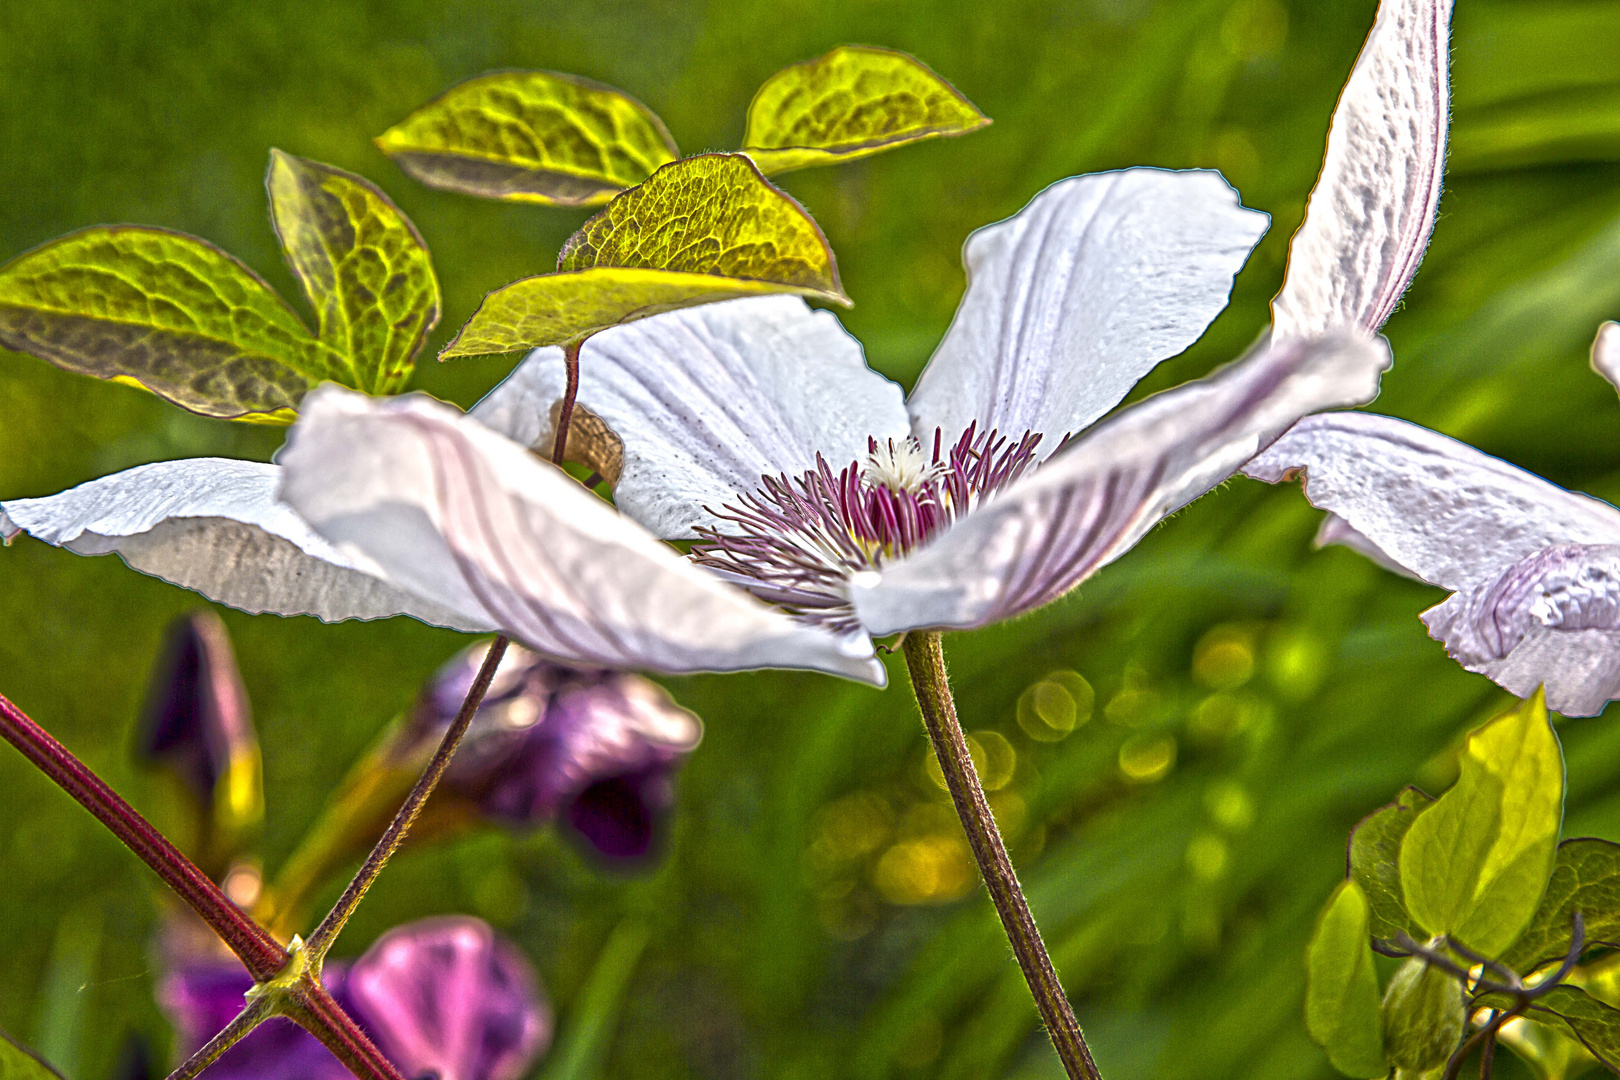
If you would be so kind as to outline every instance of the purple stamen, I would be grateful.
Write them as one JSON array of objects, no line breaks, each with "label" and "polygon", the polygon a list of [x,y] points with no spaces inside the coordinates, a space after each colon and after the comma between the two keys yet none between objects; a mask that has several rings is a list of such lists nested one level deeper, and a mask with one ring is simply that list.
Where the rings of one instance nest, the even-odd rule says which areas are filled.
[{"label": "purple stamen", "polygon": [[[828,462],[818,454],[815,468],[794,479],[786,474],[761,477],[761,487],[710,513],[736,527],[727,533],[705,526],[697,530],[704,540],[693,548],[693,559],[761,598],[807,620],[844,632],[859,628],[845,591],[848,577],[914,551],[996,491],[1016,481],[1033,462],[1041,434],[1027,431],[1016,443],[993,430],[979,437],[974,423],[942,457],[942,432],[935,430],[930,466],[902,485],[875,481],[858,461],[834,474]],[[883,451],[876,439],[868,440],[873,463]],[[913,443],[910,462],[921,456]]]}]

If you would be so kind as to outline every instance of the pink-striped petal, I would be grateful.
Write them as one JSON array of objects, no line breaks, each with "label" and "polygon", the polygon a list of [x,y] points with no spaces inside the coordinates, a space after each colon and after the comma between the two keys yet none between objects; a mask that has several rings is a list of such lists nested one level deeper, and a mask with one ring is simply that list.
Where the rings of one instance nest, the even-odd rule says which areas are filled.
[{"label": "pink-striped petal", "polygon": [[864,636],[841,638],[795,622],[690,563],[530,450],[445,405],[419,395],[380,401],[327,385],[307,396],[283,454],[283,498],[319,533],[349,557],[366,561],[397,586],[496,626],[553,659],[567,663],[668,673],[779,667],[813,669],[881,684],[885,676]]},{"label": "pink-striped petal", "polygon": [[1305,221],[1292,239],[1285,283],[1272,305],[1276,337],[1308,337],[1339,330],[1377,331],[1391,314],[1415,273],[1431,234],[1440,194],[1448,119],[1448,55],[1451,0],[1382,0],[1374,25],[1343,90],[1333,118],[1321,174],[1309,200]]},{"label": "pink-striped petal", "polygon": [[858,577],[851,590],[858,616],[874,636],[916,628],[969,628],[1009,618],[1054,600],[1130,548],[1159,521],[1217,485],[1304,414],[1364,403],[1376,395],[1379,377],[1391,361],[1384,342],[1352,337],[1262,344],[1254,354],[1210,376],[1150,398],[1102,424],[914,554],[879,572]]},{"label": "pink-striped petal", "polygon": [[1620,512],[1606,503],[1566,490],[1460,442],[1405,421],[1367,413],[1346,413],[1307,417],[1243,469],[1248,476],[1274,483],[1303,472],[1305,494],[1314,506],[1331,511],[1398,565],[1428,582],[1465,593],[1496,577],[1506,566],[1557,544],[1620,544]]},{"label": "pink-striped petal", "polygon": [[312,614],[325,621],[369,619],[405,614],[433,624],[477,632],[493,626],[392,586],[371,573],[369,566],[341,554],[276,498],[282,470],[276,465],[220,458],[201,458],[147,464],[91,481],[50,497],[8,500],[0,508],[0,537],[8,541],[23,530],[41,541],[86,555],[116,553],[135,569],[197,592],[212,600],[253,613]]},{"label": "pink-striped petal", "polygon": [[[695,526],[727,527],[708,512],[759,486],[762,475],[798,474],[815,467],[818,452],[841,464],[866,456],[869,437],[902,439],[910,430],[899,387],[867,367],[861,347],[830,312],[812,310],[798,297],[765,297],[712,304],[634,322],[591,337],[581,351],[578,402],[612,431],[604,471],[614,483],[614,501],[621,511],[665,539],[691,539]],[[539,349],[470,412],[474,418],[549,456],[554,438],[554,411],[563,393],[564,371],[561,349]]]},{"label": "pink-striped petal", "polygon": [[926,447],[940,428],[947,447],[975,420],[981,433],[994,429],[1015,439],[1028,430],[1044,434],[1047,453],[1115,406],[1152,367],[1192,345],[1227,303],[1234,278],[1269,223],[1265,214],[1242,207],[1237,193],[1215,172],[1141,168],[1069,178],[1049,186],[1011,219],[975,231],[964,246],[969,285],[951,327],[917,383],[908,403],[915,432]]}]

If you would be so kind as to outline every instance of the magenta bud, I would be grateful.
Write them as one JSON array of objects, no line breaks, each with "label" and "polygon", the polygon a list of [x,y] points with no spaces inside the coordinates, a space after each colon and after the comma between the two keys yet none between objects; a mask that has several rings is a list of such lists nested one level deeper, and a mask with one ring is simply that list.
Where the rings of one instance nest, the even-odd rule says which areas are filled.
[{"label": "magenta bud", "polygon": [[550,1042],[553,1018],[529,963],[513,946],[497,938],[487,923],[470,917],[452,916],[423,920],[394,929],[381,937],[349,971],[348,996],[377,1044],[408,1078],[433,1074],[441,1080],[518,1080]]}]

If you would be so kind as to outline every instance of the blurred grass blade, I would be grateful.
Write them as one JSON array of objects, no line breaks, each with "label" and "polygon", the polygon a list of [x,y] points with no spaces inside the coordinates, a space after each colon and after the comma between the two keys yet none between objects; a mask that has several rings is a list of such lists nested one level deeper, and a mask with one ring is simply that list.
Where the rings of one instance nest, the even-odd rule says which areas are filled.
[{"label": "blurred grass blade", "polygon": [[1497,956],[1516,939],[1538,907],[1552,869],[1562,815],[1564,784],[1562,755],[1547,718],[1543,695],[1539,690],[1534,697],[1469,734],[1462,752],[1458,782],[1412,824],[1400,846],[1400,876],[1407,907],[1418,924],[1431,934],[1450,934],[1484,954]]},{"label": "blurred grass blade", "polygon": [[1345,881],[1338,887],[1321,915],[1307,952],[1306,1024],[1313,1040],[1326,1051],[1335,1068],[1350,1077],[1377,1078],[1387,1074],[1380,1017],[1380,994],[1368,937],[1368,902],[1355,881]]},{"label": "blurred grass blade", "polygon": [[1419,933],[1406,908],[1400,880],[1399,857],[1401,843],[1419,813],[1434,803],[1434,799],[1415,787],[1408,787],[1402,791],[1395,801],[1363,819],[1352,832],[1349,847],[1349,872],[1369,907],[1369,931],[1373,937],[1393,941],[1400,932]]},{"label": "blurred grass blade", "polygon": [[348,360],[352,376],[349,385],[376,395],[398,392],[410,375],[415,354],[440,315],[440,294],[427,246],[413,225],[382,191],[365,179],[340,169],[273,150],[266,180],[273,222],[288,264],[299,279],[316,314],[320,341]]},{"label": "blurred grass blade", "polygon": [[567,1025],[550,1055],[550,1065],[541,1073],[542,1080],[596,1080],[605,1062],[623,1005],[625,992],[652,934],[649,927],[638,915],[630,915],[618,924],[607,939],[587,980],[570,1011]]},{"label": "blurred grass blade", "polygon": [[38,1055],[12,1038],[8,1033],[0,1028],[0,1080],[62,1080],[62,1075]]},{"label": "blurred grass blade", "polygon": [[892,50],[860,46],[841,46],[816,59],[788,67],[769,78],[755,94],[748,111],[744,150],[766,174],[854,160],[922,139],[972,132],[992,122],[950,84],[912,56]]},{"label": "blurred grass blade", "polygon": [[347,366],[340,356],[313,340],[296,315],[268,285],[241,262],[201,239],[168,230],[138,226],[100,226],[69,234],[18,257],[0,270],[0,345],[38,357],[69,371],[138,386],[191,411],[214,417],[286,423],[305,392],[322,378],[342,378]]},{"label": "blurred grass blade", "polygon": [[104,932],[105,912],[98,901],[71,909],[59,923],[36,1003],[33,1043],[42,1059],[50,1061],[63,1075],[75,1080],[82,1076],[81,1050],[86,1038],[87,986],[94,980]]},{"label": "blurred grass blade", "polygon": [[432,187],[487,198],[547,205],[585,206],[602,204],[622,190],[640,183],[679,153],[663,122],[646,106],[614,88],[573,76],[544,72],[511,72],[490,74],[464,82],[415,112],[374,140],[379,148],[415,179]]},{"label": "blurred grass blade", "polygon": [[796,201],[770,184],[746,156],[711,153],[667,164],[645,183],[622,194],[572,236],[559,256],[559,273],[523,279],[490,294],[440,358],[522,350],[577,341],[608,327],[688,306],[751,295],[794,293],[847,304],[832,252],[818,226]]},{"label": "blurred grass blade", "polygon": [[1565,841],[1558,849],[1547,891],[1528,926],[1503,957],[1502,962],[1522,974],[1567,954],[1571,942],[1574,912],[1582,913],[1588,947],[1599,944],[1620,945],[1620,845],[1593,837]]}]

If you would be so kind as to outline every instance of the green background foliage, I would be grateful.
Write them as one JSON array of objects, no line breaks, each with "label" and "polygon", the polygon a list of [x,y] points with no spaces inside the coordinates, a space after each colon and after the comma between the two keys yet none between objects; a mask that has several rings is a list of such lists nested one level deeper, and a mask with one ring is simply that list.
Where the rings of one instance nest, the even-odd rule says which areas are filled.
[{"label": "green background foliage", "polygon": [[[140,222],[199,234],[245,260],[285,297],[299,296],[267,221],[261,177],[270,145],[376,180],[424,234],[445,294],[436,350],[493,287],[546,270],[586,213],[483,201],[430,190],[402,176],[370,140],[457,81],[503,66],[570,71],[622,87],[662,116],[682,148],[737,147],[752,91],[774,71],[846,41],[900,48],[924,59],[996,122],[983,131],[782,179],[825,229],[855,309],[840,314],[882,371],[909,383],[944,330],[961,290],[960,242],[1064,175],[1133,164],[1218,167],[1274,224],[1209,335],[1148,378],[1143,393],[1207,371],[1257,334],[1317,168],[1332,104],[1372,18],[1372,0],[1012,0],[996,5],[845,0],[731,3],[291,0],[275,5],[63,0],[0,6],[0,258],[96,222]],[[1037,913],[1110,1080],[1331,1077],[1302,1020],[1303,950],[1323,901],[1343,874],[1348,829],[1411,782],[1437,793],[1454,779],[1458,733],[1500,709],[1503,694],[1450,663],[1415,618],[1441,594],[1389,576],[1348,551],[1310,551],[1316,516],[1294,491],[1240,480],[1191,507],[1064,603],[1009,626],[946,639],[965,722],[996,769],[994,796]],[[556,999],[563,1033],[547,1077],[1057,1077],[989,906],[974,894],[950,808],[925,771],[926,743],[908,698],[807,675],[672,680],[675,696],[707,718],[707,738],[683,774],[665,858],[634,872],[601,869],[555,835],[490,832],[409,852],[388,870],[338,946],[354,955],[390,924],[438,911],[478,913],[522,944]],[[1620,316],[1620,2],[1457,2],[1452,170],[1432,248],[1407,303],[1388,326],[1398,359],[1376,408],[1438,427],[1573,487],[1620,500],[1620,405],[1583,358],[1598,320]],[[153,1001],[155,880],[84,814],[8,751],[0,755],[0,1024],[45,1052],[71,1080],[110,1078],[129,1031],[169,1045]],[[0,554],[0,687],[166,828],[186,821],[163,784],[130,765],[130,725],[165,623],[195,598],[123,567],[22,540]],[[267,866],[285,858],[353,758],[463,639],[405,621],[339,625],[227,613],[265,744]],[[188,415],[148,395],[0,354],[0,496],[39,495],[139,462],[206,453],[268,458],[281,433]],[[1565,836],[1620,837],[1620,731],[1602,718],[1559,724],[1568,766]],[[468,406],[512,365],[501,356],[419,364],[411,385]]]}]

